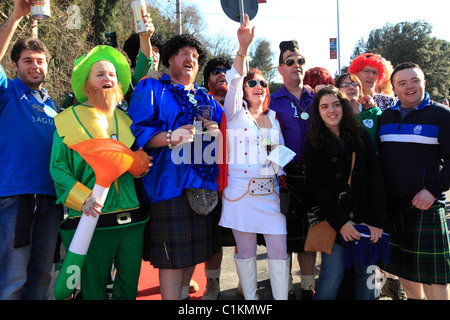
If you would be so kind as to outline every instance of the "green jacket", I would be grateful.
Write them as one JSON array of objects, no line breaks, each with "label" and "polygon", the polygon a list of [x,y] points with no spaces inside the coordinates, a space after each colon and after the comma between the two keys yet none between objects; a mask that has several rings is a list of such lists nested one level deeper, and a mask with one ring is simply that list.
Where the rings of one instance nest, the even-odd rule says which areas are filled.
[{"label": "green jacket", "polygon": [[[69,145],[92,138],[108,138],[98,124],[103,120],[94,108],[82,105],[77,105],[67,109],[55,117],[56,130],[54,134],[50,165],[50,173],[54,181],[57,195],[57,202],[69,208],[69,218],[81,215],[81,207],[91,192],[96,180],[94,171],[84,159],[75,151],[71,149]],[[130,173],[126,172],[113,182],[109,190],[103,209],[102,214],[125,211],[139,208],[139,203],[135,189],[134,178]],[[117,135],[119,141],[129,147],[133,144],[134,138],[130,129],[131,121],[125,113],[120,110],[116,109],[114,119],[109,119],[108,124]]]},{"label": "green jacket", "polygon": [[375,148],[378,152],[378,141],[377,136],[378,122],[379,116],[380,116],[382,112],[378,107],[374,107],[374,108],[367,110],[363,109],[360,114],[357,115],[358,120],[360,121],[364,128],[368,131],[371,138],[375,146]]}]

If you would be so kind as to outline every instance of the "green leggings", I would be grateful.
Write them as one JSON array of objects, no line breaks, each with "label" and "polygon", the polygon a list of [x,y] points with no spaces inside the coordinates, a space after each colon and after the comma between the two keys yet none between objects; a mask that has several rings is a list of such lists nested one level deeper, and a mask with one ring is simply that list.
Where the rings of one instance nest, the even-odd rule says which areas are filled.
[{"label": "green leggings", "polygon": [[[81,273],[81,287],[83,298],[87,300],[107,300],[107,284],[110,278],[112,264],[114,263],[116,273],[114,282],[112,300],[135,300],[137,295],[138,285],[142,259],[144,230],[145,222],[141,222],[135,224],[113,228],[104,228],[95,230]],[[61,230],[61,235],[66,251],[68,249],[75,230]]]}]

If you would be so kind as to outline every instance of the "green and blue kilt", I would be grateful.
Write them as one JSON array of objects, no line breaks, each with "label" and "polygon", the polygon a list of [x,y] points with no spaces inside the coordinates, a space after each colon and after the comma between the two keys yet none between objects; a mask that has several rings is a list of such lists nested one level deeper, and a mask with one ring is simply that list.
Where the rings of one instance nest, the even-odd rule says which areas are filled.
[{"label": "green and blue kilt", "polygon": [[391,235],[390,246],[390,259],[387,265],[381,266],[384,270],[400,277],[408,280],[425,284],[439,284],[444,285],[450,282],[450,251],[447,224],[445,218],[445,208],[441,205],[435,205],[426,210],[421,210],[414,208],[405,211],[406,229],[400,236]]},{"label": "green and blue kilt", "polygon": [[184,193],[181,197],[159,202],[150,206],[150,213],[146,233],[146,242],[144,245],[144,256],[155,268],[170,269],[179,269],[189,267],[209,260],[219,249],[216,232],[217,225],[214,224],[214,215],[211,213],[206,216],[199,215],[192,210]]}]

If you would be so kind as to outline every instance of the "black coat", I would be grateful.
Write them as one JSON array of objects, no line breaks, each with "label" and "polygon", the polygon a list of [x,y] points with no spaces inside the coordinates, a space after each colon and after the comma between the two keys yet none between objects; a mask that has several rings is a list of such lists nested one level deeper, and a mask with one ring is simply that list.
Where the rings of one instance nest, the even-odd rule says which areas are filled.
[{"label": "black coat", "polygon": [[[337,232],[350,220],[356,223],[363,223],[383,229],[388,228],[388,220],[385,205],[385,194],[384,181],[378,157],[374,146],[366,130],[362,130],[364,146],[352,145],[344,147],[338,144],[326,146],[322,149],[314,148],[308,138],[305,148],[306,182],[315,202],[320,208],[320,216],[326,219]],[[352,151],[356,151],[356,159],[351,184],[353,194],[357,203],[357,208],[352,219],[350,219],[349,213],[338,205],[339,194],[345,189],[350,174],[352,155]]]}]

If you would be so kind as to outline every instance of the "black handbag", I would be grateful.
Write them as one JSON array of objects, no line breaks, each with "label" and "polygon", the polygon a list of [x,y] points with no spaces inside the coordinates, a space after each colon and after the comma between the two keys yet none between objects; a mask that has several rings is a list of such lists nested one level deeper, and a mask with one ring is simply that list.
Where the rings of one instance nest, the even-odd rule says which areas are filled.
[{"label": "black handbag", "polygon": [[287,188],[281,187],[279,189],[280,195],[279,193],[280,199],[280,212],[285,215],[289,215],[290,213],[290,203],[291,193]]}]

